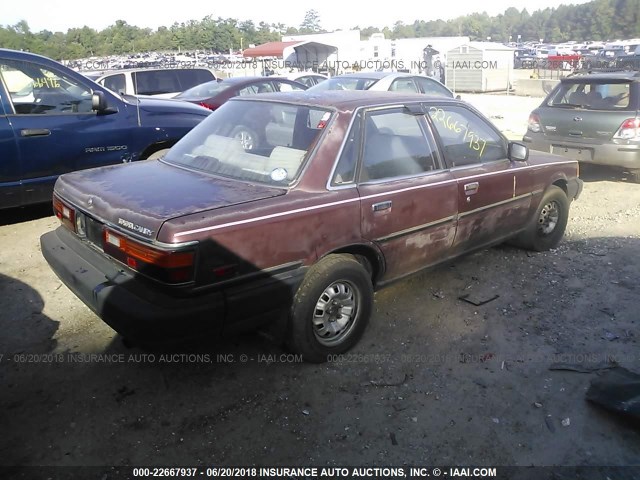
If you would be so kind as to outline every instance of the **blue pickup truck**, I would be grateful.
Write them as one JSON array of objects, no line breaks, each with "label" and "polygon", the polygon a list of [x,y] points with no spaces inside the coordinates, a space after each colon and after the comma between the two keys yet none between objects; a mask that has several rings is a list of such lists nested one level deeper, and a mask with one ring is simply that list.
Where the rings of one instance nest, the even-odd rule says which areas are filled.
[{"label": "blue pickup truck", "polygon": [[0,209],[50,201],[54,183],[59,175],[71,171],[118,163],[158,158],[169,148],[210,113],[208,109],[192,104],[175,100],[148,98],[116,94],[61,64],[45,57],[25,52],[0,49]]}]

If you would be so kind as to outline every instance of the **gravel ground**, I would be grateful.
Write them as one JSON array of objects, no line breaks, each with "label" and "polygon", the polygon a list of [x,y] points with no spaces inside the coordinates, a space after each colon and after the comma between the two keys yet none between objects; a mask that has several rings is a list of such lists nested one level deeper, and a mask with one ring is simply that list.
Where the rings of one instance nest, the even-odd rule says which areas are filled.
[{"label": "gravel ground", "polygon": [[[0,465],[301,465],[640,465],[640,437],[638,427],[585,401],[585,392],[597,374],[549,370],[554,362],[577,364],[592,368],[612,360],[632,370],[639,371],[640,187],[606,170],[588,170],[583,195],[572,207],[566,237],[556,251],[533,253],[506,246],[489,249],[399,283],[376,293],[373,319],[360,344],[345,357],[323,365],[300,364],[262,334],[249,334],[220,344],[204,339],[183,353],[129,349],[54,276],[39,252],[39,236],[58,225],[47,208],[2,212],[0,234],[0,384]],[[519,108],[519,122],[528,115],[529,106],[501,107],[494,95],[488,100],[473,97],[489,116],[501,115],[507,124]],[[464,293],[479,299],[497,298],[479,307],[459,300]]]}]

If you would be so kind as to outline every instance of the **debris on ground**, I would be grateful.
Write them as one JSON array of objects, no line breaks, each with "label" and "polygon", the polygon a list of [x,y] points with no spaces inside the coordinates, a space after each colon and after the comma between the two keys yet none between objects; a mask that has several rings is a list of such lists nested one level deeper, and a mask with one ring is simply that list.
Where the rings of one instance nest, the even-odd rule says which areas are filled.
[{"label": "debris on ground", "polygon": [[400,386],[407,382],[408,378],[408,376],[405,372],[403,379],[401,381],[397,382],[387,382],[377,381],[373,380],[369,381],[370,384],[377,387],[383,387]]},{"label": "debris on ground", "polygon": [[603,370],[611,369],[616,367],[619,365],[615,362],[596,362],[598,363],[588,364],[582,363],[578,364],[560,363],[552,363],[548,370],[557,370],[572,371],[582,373],[590,373]]},{"label": "debris on ground", "polygon": [[554,433],[555,431],[555,426],[553,422],[553,419],[551,415],[546,415],[545,418],[545,423],[550,432]]},{"label": "debris on ground", "polygon": [[593,379],[586,395],[587,400],[610,411],[622,414],[640,420],[640,375],[622,367],[616,367]]},{"label": "debris on ground", "polygon": [[497,294],[491,297],[482,299],[479,297],[472,294],[467,294],[457,297],[461,300],[471,304],[475,306],[481,306],[486,304],[499,298]]}]

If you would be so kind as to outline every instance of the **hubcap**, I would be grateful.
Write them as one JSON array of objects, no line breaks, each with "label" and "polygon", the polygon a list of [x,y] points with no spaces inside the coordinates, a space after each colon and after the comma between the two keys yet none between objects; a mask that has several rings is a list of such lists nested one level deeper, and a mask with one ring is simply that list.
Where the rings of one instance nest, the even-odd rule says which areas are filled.
[{"label": "hubcap", "polygon": [[342,342],[351,332],[356,322],[358,314],[359,292],[356,287],[349,282],[345,281],[338,281],[333,283],[324,290],[317,302],[314,310],[313,319],[314,333],[318,341],[325,346],[334,346]]},{"label": "hubcap", "polygon": [[552,233],[555,229],[559,220],[560,213],[559,204],[555,201],[551,201],[543,206],[538,221],[538,231],[544,235],[548,235]]}]

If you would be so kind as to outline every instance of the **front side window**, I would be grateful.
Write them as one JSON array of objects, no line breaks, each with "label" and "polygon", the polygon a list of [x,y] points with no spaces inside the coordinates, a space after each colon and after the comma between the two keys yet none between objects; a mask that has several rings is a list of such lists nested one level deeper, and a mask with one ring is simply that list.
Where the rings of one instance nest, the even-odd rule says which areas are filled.
[{"label": "front side window", "polygon": [[260,82],[249,85],[243,88],[239,89],[239,96],[246,96],[255,94],[260,93],[270,93],[275,91],[270,81],[263,81],[265,82]]},{"label": "front side window", "polygon": [[252,181],[277,186],[288,186],[297,178],[309,153],[331,118],[331,112],[325,109],[277,102],[253,101],[232,101],[226,103],[196,127],[173,147],[164,158],[166,162],[224,177],[245,181]]},{"label": "front side window", "polygon": [[305,89],[300,86],[292,83],[290,83],[284,82],[276,80],[273,81],[280,92],[302,91]]},{"label": "front side window", "polygon": [[507,158],[507,148],[504,140],[485,120],[466,108],[454,105],[444,105],[442,106],[428,106],[428,112],[429,116],[438,133],[444,148],[444,155],[447,162],[451,167],[456,167],[489,162]]},{"label": "front side window", "polygon": [[85,113],[92,112],[92,91],[83,85],[54,69],[30,62],[29,61],[0,60],[0,74],[10,94],[14,109],[17,114],[50,114],[73,113]]},{"label": "front side window", "polygon": [[402,109],[394,109],[369,112],[365,118],[363,153],[363,163],[361,177],[363,181],[376,180],[420,174],[437,169],[437,163],[434,146],[427,139],[420,125],[420,116],[413,115]]},{"label": "front side window", "polygon": [[352,77],[349,76],[345,77],[334,77],[320,83],[313,87],[313,91],[338,90],[366,90],[376,83],[376,79]]}]

